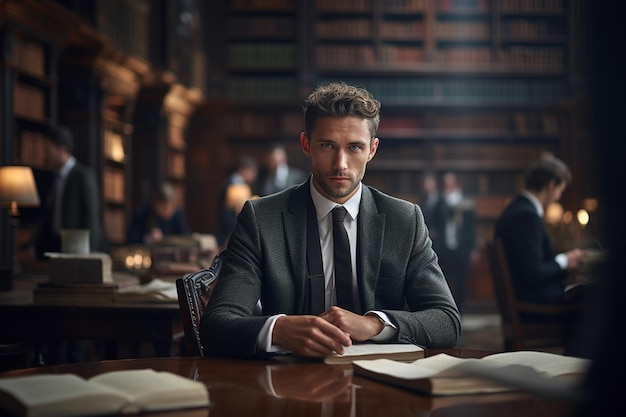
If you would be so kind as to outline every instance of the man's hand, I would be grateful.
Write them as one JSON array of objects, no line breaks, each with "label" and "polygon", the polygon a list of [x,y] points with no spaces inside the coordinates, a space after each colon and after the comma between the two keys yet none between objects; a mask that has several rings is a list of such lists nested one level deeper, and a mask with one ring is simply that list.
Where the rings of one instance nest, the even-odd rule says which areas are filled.
[{"label": "man's hand", "polygon": [[333,306],[325,312],[320,315],[320,317],[347,333],[355,341],[365,341],[380,333],[384,327],[384,325],[377,316],[372,314],[363,316],[354,313],[339,307]]},{"label": "man's hand", "polygon": [[572,270],[578,268],[583,262],[585,256],[583,250],[576,248],[564,253],[568,260],[567,270]]},{"label": "man's hand", "polygon": [[281,316],[276,320],[272,335],[272,343],[279,345],[297,355],[305,357],[323,357],[335,353],[342,354],[344,351],[344,346],[350,346],[352,342],[349,334],[319,316],[306,315]]}]

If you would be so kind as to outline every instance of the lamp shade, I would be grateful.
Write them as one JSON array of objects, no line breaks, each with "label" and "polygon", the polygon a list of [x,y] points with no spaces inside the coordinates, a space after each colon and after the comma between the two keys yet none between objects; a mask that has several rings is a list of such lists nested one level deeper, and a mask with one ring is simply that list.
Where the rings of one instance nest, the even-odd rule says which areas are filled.
[{"label": "lamp shade", "polygon": [[29,206],[38,206],[40,202],[32,170],[29,166],[0,166],[0,206],[13,208]]}]

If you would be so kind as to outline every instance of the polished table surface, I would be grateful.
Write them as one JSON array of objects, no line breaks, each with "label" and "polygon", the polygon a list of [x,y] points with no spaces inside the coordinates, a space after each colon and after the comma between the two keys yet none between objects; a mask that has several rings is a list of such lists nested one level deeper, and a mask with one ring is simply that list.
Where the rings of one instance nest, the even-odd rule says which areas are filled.
[{"label": "polished table surface", "polygon": [[[521,417],[566,416],[572,411],[568,406],[555,400],[533,396],[524,392],[438,397],[426,396],[360,377],[352,376],[351,365],[329,365],[316,361],[296,361],[242,360],[201,357],[169,357],[128,359],[39,367],[0,373],[0,378],[33,374],[70,372],[85,377],[115,370],[151,368],[160,371],[170,371],[202,382],[207,386],[211,403],[209,408],[156,413],[152,415],[189,417],[202,416],[213,417],[270,416],[274,417],[287,416],[349,417],[368,416],[400,417],[409,416]],[[452,349],[431,351],[430,354],[441,352],[463,357],[479,357],[491,352]]]}]

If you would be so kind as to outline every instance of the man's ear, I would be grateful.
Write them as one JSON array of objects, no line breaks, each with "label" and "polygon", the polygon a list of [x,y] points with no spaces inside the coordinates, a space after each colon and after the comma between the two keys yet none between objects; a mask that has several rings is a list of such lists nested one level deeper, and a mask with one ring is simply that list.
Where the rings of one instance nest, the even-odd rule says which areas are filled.
[{"label": "man's ear", "polygon": [[379,143],[379,139],[378,138],[374,138],[372,141],[370,148],[370,152],[368,157],[367,162],[371,161],[375,155],[376,154]]},{"label": "man's ear", "polygon": [[310,144],[309,139],[306,134],[307,133],[301,132],[300,136],[300,140],[301,148],[303,152],[306,156],[310,158],[311,157],[310,152]]}]

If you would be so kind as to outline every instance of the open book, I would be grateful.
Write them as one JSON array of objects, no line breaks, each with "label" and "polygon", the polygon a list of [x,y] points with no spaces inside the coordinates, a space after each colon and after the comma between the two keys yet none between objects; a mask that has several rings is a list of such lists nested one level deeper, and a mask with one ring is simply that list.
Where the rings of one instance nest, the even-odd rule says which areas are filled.
[{"label": "open book", "polygon": [[168,410],[209,406],[209,394],[204,384],[169,372],[158,372],[151,369],[112,371],[95,376],[87,380],[73,374],[48,374],[32,375],[0,379],[0,414],[35,417],[41,416],[54,417],[89,416],[115,414],[132,414],[149,411]]},{"label": "open book", "polygon": [[370,360],[382,358],[409,362],[424,357],[424,349],[419,346],[411,344],[388,344],[366,343],[358,343],[345,348],[342,355],[336,354],[325,357],[324,362],[330,364],[342,364],[351,363],[356,360]]},{"label": "open book", "polygon": [[560,395],[557,391],[566,392],[586,376],[591,360],[550,353],[531,351],[516,351],[488,355],[481,359],[459,358],[442,353],[407,363],[384,359],[372,360],[362,360],[353,362],[353,374],[367,377],[401,387],[433,395],[447,395],[500,392],[521,389],[549,394]]}]

